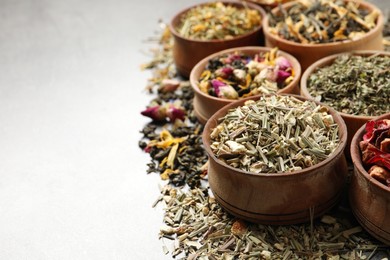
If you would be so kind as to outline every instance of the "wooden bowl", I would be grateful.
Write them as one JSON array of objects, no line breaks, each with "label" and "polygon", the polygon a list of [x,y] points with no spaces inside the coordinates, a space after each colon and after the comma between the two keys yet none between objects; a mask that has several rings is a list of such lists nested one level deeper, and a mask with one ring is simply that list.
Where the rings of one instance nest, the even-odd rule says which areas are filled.
[{"label": "wooden bowl", "polygon": [[[193,104],[194,108],[194,112],[199,121],[203,124],[217,111],[223,107],[235,101],[236,100],[225,99],[212,96],[202,92],[199,88],[199,79],[209,60],[224,54],[238,52],[253,56],[256,54],[268,52],[273,48],[266,47],[249,46],[245,47],[240,47],[224,50],[210,55],[199,62],[196,65],[191,72],[190,77],[190,82],[195,94]],[[278,51],[278,55],[286,58],[293,67],[295,75],[293,81],[285,87],[276,92],[282,94],[282,93],[299,94],[299,82],[301,75],[301,68],[299,63],[295,57],[283,51]]]},{"label": "wooden bowl", "polygon": [[[367,232],[377,239],[390,246],[390,189],[369,175],[362,164],[361,153],[359,146],[359,142],[361,141],[365,131],[365,124],[357,132],[352,139],[351,148],[351,155],[354,166],[354,172],[351,179],[351,183],[349,189],[349,198],[352,211],[358,221]],[[389,113],[374,119],[390,119],[390,113]]]},{"label": "wooden bowl", "polygon": [[[185,38],[178,33],[177,28],[181,21],[181,17],[193,7],[209,4],[207,3],[203,3],[201,4],[195,5],[185,9],[174,16],[170,23],[170,30],[173,36],[174,41],[173,48],[173,59],[178,72],[184,77],[188,78],[192,69],[196,64],[198,62],[205,57],[211,54],[225,49],[242,46],[262,45],[264,41],[264,38],[261,24],[252,31],[248,33],[238,36],[228,40],[214,40],[204,41]],[[265,11],[259,6],[254,4],[248,3],[243,4],[242,2],[234,1],[225,1],[220,2],[240,8],[248,7],[257,10],[260,14],[263,20],[265,16]]]},{"label": "wooden bowl", "polygon": [[[215,157],[210,147],[210,135],[212,130],[218,123],[218,119],[226,115],[228,110],[242,105],[247,99],[237,101],[226,106],[219,110],[207,121],[202,136],[205,149],[209,157],[209,163],[208,174],[210,187],[216,199],[227,211],[236,216],[251,222],[279,225],[288,224],[295,224],[309,221],[311,217],[316,218],[323,214],[334,206],[338,201],[342,192],[348,172],[346,160],[343,151],[346,144],[346,127],[344,121],[333,109],[329,108],[330,113],[339,127],[340,144],[336,150],[325,160],[311,167],[290,173],[262,174],[247,172],[227,165]],[[306,100],[308,99],[294,95],[297,99]],[[254,101],[260,97],[252,97]]]},{"label": "wooden bowl", "polygon": [[[345,150],[346,156],[350,159],[350,147],[352,139],[355,134],[360,127],[368,121],[373,119],[375,116],[354,115],[345,113],[339,112],[341,116],[344,120],[347,126],[348,135],[347,142],[347,146]],[[308,80],[310,75],[314,73],[316,69],[327,66],[331,65],[334,61],[340,54],[335,54],[323,58],[317,61],[307,68],[302,75],[301,80],[301,87],[300,91],[302,96],[308,98],[315,98],[309,93],[308,86]],[[381,55],[390,56],[390,52],[370,51],[354,51],[349,53],[354,55],[365,56],[369,56],[375,54]]]},{"label": "wooden bowl", "polygon": [[[377,50],[382,51],[384,48],[382,38],[382,31],[384,24],[384,19],[383,15],[378,8],[371,4],[363,1],[358,1],[361,8],[378,11],[379,15],[376,22],[376,26],[368,32],[362,37],[356,40],[349,40],[331,43],[313,44],[305,44],[287,40],[269,32],[269,19],[267,15],[263,20],[263,30],[265,38],[265,45],[271,47],[276,47],[291,54],[297,58],[301,65],[303,71],[316,61],[322,58],[333,54],[357,50]],[[287,10],[298,3],[295,1],[282,4],[283,8]],[[279,14],[280,12],[279,8],[274,8],[271,12],[275,15]],[[354,1],[352,0],[344,0],[347,1]]]}]

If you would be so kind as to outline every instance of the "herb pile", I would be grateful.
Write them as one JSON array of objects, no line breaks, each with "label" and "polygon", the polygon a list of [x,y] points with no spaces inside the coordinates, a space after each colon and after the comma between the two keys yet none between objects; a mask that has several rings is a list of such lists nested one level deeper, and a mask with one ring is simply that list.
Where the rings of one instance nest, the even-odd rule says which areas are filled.
[{"label": "herb pile", "polygon": [[192,8],[183,15],[180,26],[177,29],[180,35],[186,38],[197,40],[216,40],[231,39],[237,36],[245,34],[253,31],[261,25],[262,18],[260,13],[256,10],[248,8],[239,8],[233,5],[220,2],[213,2],[201,5]]},{"label": "herb pile", "polygon": [[365,9],[359,7],[358,3],[350,1],[346,2],[342,0],[298,0],[292,7],[286,10],[280,5],[280,12],[276,15],[270,13],[269,19],[270,33],[287,40],[305,44],[315,44],[336,42],[348,40],[355,40],[360,38],[376,26],[376,20],[379,14],[376,10],[371,12]]},{"label": "herb pile", "polygon": [[312,73],[308,79],[307,86],[309,92],[311,96],[315,97],[320,101],[332,107],[337,111],[349,114],[373,116],[383,114],[390,111],[390,56],[373,55],[371,56],[350,55],[347,54],[338,56],[332,64],[318,69]]},{"label": "herb pile", "polygon": [[268,52],[259,53],[253,56],[238,52],[221,55],[209,60],[203,72],[201,73],[198,86],[201,91],[215,97],[227,99],[238,99],[260,94],[267,94],[274,93],[288,85],[294,79],[294,70],[290,62],[284,56],[278,56],[277,47]]},{"label": "herb pile", "polygon": [[318,105],[312,101],[303,101],[291,96],[274,95],[276,96],[263,96],[258,101],[249,100],[242,106],[229,110],[218,125],[211,131],[211,143],[210,147],[215,156],[226,164],[244,171],[259,173],[272,173],[297,171],[314,165],[326,159],[339,145],[338,126],[326,107]]},{"label": "herb pile", "polygon": [[163,205],[165,212],[163,219],[164,225],[160,231],[160,238],[163,243],[163,252],[179,259],[325,259],[358,259],[382,258],[390,255],[388,247],[375,240],[359,227],[344,200],[333,211],[319,219],[306,224],[285,226],[272,226],[247,223],[230,215],[216,203],[208,187],[207,176],[207,157],[200,141],[200,136],[203,129],[193,116],[192,103],[193,94],[188,82],[177,79],[171,56],[171,48],[172,40],[166,27],[159,42],[159,48],[155,50],[153,60],[142,67],[153,71],[147,88],[155,97],[145,110],[158,106],[178,109],[184,112],[177,117],[169,117],[165,108],[163,116],[154,118],[155,112],[148,114],[153,120],[141,130],[142,137],[138,145],[151,156],[148,172],[157,172],[166,183],[161,189],[161,195],[152,206]]}]

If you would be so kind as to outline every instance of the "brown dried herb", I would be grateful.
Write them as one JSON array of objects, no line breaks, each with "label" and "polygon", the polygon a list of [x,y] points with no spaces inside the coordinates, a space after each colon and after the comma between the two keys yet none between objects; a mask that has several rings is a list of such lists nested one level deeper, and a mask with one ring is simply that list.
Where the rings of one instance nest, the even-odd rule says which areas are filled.
[{"label": "brown dried herb", "polygon": [[299,0],[290,8],[286,10],[280,5],[280,12],[275,15],[270,13],[269,19],[270,33],[274,34],[282,38],[287,40],[305,44],[312,44],[327,43],[359,39],[376,26],[376,20],[379,14],[378,10],[369,11],[360,7],[358,2],[338,0]]},{"label": "brown dried herb", "polygon": [[239,8],[233,5],[220,2],[212,2],[204,4],[192,8],[183,15],[181,23],[177,30],[183,37],[198,40],[213,40],[230,39],[245,34],[254,30],[261,25],[262,18],[259,12],[256,10],[248,8]]}]

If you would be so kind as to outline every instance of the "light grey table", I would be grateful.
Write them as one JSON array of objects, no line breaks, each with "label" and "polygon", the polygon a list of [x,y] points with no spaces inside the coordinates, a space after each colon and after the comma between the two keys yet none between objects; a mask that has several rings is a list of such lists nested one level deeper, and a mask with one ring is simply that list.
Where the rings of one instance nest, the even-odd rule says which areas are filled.
[{"label": "light grey table", "polygon": [[[162,253],[162,246],[157,234],[162,222],[162,210],[150,207],[159,194],[158,186],[159,176],[146,174],[148,155],[142,153],[138,147],[139,131],[148,120],[138,114],[152,98],[144,90],[149,73],[139,71],[139,65],[150,59],[142,52],[151,47],[143,42],[157,30],[157,20],[162,17],[166,22],[179,10],[200,1],[150,0],[139,1],[123,0],[71,0],[67,1],[51,0],[0,0],[0,259],[171,259]],[[388,0],[377,1],[383,9],[389,7]]]}]

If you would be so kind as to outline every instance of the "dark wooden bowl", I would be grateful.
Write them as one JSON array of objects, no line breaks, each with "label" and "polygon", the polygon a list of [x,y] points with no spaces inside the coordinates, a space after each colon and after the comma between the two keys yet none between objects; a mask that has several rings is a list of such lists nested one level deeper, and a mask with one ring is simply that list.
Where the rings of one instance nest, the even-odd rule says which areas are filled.
[{"label": "dark wooden bowl", "polygon": [[[210,134],[212,130],[218,123],[218,119],[224,116],[229,109],[243,105],[247,99],[259,100],[259,97],[252,97],[229,104],[218,111],[207,121],[202,136],[205,148],[209,157],[209,163],[208,174],[210,187],[217,201],[230,213],[240,218],[257,223],[278,225],[308,222],[311,217],[315,218],[320,216],[333,207],[338,201],[343,190],[348,172],[346,159],[343,151],[346,145],[347,131],[343,119],[333,109],[329,108],[330,113],[339,127],[340,144],[338,148],[325,160],[311,167],[290,173],[260,174],[243,171],[227,165],[215,157],[210,147]],[[306,100],[308,99],[294,95],[297,99]]]},{"label": "dark wooden bowl", "polygon": [[[307,44],[299,43],[283,39],[276,35],[269,32],[269,20],[267,15],[263,21],[263,30],[265,38],[265,45],[269,47],[278,47],[279,49],[289,53],[298,59],[301,65],[303,71],[316,61],[322,58],[333,54],[357,50],[376,50],[383,51],[384,48],[382,38],[382,31],[384,24],[384,19],[383,15],[378,8],[371,4],[363,1],[359,1],[360,8],[371,10],[377,10],[379,13],[376,26],[362,37],[356,40],[348,40],[340,42],[316,44]],[[298,3],[295,1],[293,2],[288,2],[282,5],[284,9],[287,10]],[[279,14],[280,10],[276,7],[270,11],[274,14]],[[352,0],[344,0],[347,1],[354,1]]]},{"label": "dark wooden bowl", "polygon": [[[252,31],[248,33],[238,36],[228,40],[216,40],[204,41],[191,39],[182,37],[177,31],[177,29],[183,15],[192,8],[200,5],[204,5],[208,3],[203,3],[185,9],[174,16],[170,24],[170,30],[174,38],[173,51],[173,59],[177,69],[180,74],[185,77],[188,78],[193,67],[202,59],[211,54],[225,49],[242,46],[257,46],[262,45],[264,41],[264,37],[261,24]],[[257,10],[264,20],[265,12],[260,6],[250,3],[245,3],[245,6],[242,2],[234,1],[225,1],[220,2],[240,8],[248,7]]]},{"label": "dark wooden bowl", "polygon": [[[196,64],[196,65],[191,72],[190,77],[190,82],[195,94],[194,99],[194,112],[199,121],[203,124],[217,111],[223,107],[235,101],[235,100],[224,99],[212,96],[200,91],[199,87],[199,79],[209,60],[224,54],[238,52],[253,56],[260,53],[268,52],[273,48],[266,47],[249,46],[245,47],[241,47],[233,48],[221,51],[208,56]],[[280,93],[299,94],[299,82],[301,75],[301,68],[299,63],[295,57],[283,51],[278,51],[278,55],[286,58],[293,67],[295,75],[292,82],[277,92]]]},{"label": "dark wooden bowl", "polygon": [[[354,166],[354,172],[351,179],[351,183],[349,189],[349,198],[352,211],[358,221],[367,232],[377,239],[390,246],[390,189],[369,175],[362,164],[361,155],[359,144],[365,132],[365,124],[357,132],[352,139],[351,148],[351,155]],[[389,113],[373,119],[390,119],[390,113]]]}]

